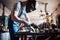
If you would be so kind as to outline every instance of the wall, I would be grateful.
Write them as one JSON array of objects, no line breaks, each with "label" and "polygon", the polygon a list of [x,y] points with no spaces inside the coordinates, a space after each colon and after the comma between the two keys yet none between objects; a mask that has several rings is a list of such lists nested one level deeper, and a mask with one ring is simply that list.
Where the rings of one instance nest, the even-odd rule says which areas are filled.
[{"label": "wall", "polygon": [[[11,11],[11,10],[6,7],[5,8],[5,15],[8,16],[10,15]],[[3,7],[1,3],[0,5],[0,16],[2,16],[3,11]]]},{"label": "wall", "polygon": [[[54,19],[54,23],[56,23],[56,16],[57,14],[60,14],[60,8],[59,7],[57,11],[53,12],[58,7],[58,4],[59,4],[60,0],[37,0],[39,3],[40,6],[36,8],[39,9],[39,11],[42,10],[43,12],[42,13],[45,13],[44,7],[45,8],[45,5],[44,4],[41,4],[43,2],[43,3],[46,3],[47,2],[49,4],[47,5],[47,10],[50,16],[52,12],[53,13],[53,17],[52,17]],[[5,15],[9,16],[10,13],[12,9],[14,4],[20,0],[3,0],[4,4],[7,6],[5,7]],[[2,8],[0,9],[0,16],[2,14]],[[37,11],[38,12],[38,11]],[[40,13],[41,14],[41,13]]]}]

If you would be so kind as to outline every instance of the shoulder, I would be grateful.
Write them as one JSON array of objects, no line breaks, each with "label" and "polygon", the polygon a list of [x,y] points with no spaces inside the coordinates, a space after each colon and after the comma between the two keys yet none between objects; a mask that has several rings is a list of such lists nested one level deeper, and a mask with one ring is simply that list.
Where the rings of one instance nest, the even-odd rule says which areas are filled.
[{"label": "shoulder", "polygon": [[20,1],[16,3],[15,4],[13,9],[16,10],[20,9],[21,5],[21,2]]},{"label": "shoulder", "polygon": [[15,4],[17,5],[21,5],[21,2],[20,1]]},{"label": "shoulder", "polygon": [[17,6],[21,5],[21,4],[20,0],[19,2],[15,3],[14,7]]}]

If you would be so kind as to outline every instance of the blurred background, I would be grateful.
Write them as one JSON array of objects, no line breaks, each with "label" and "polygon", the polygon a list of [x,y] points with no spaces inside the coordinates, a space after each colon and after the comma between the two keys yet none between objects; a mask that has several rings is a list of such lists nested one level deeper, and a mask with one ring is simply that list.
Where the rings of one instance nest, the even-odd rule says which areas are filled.
[{"label": "blurred background", "polygon": [[[58,19],[59,20],[59,18],[57,17],[58,16],[60,15],[60,6],[59,5],[60,5],[60,0],[37,0],[40,6],[36,8],[40,10],[36,12],[38,12],[40,11],[40,14],[44,14],[45,15],[45,4],[42,4],[42,3],[49,3],[47,4],[47,8],[46,8],[48,13],[49,13],[49,15],[53,14],[53,17],[52,18],[54,19],[54,23],[56,23],[56,19]],[[12,10],[15,3],[17,3],[19,0],[0,0],[0,19],[2,19],[1,22],[2,22],[2,20],[4,20],[5,22],[2,24],[7,25],[8,24],[8,22],[6,23],[6,21],[7,21],[8,17],[10,14]],[[1,18],[2,15],[3,19]],[[42,9],[42,12],[41,12]],[[41,3],[41,2],[43,2]],[[33,12],[32,13],[33,13]],[[4,18],[5,17],[5,18]],[[32,19],[31,19],[32,20]]]},{"label": "blurred background", "polygon": [[[36,10],[28,13],[29,17],[30,17],[31,23],[34,23],[38,25],[42,24],[48,21],[48,22],[57,26],[58,26],[59,29],[60,27],[60,0],[35,0],[39,3],[39,7],[37,4],[38,7],[36,7]],[[4,27],[3,28],[3,30],[8,31],[8,23],[9,15],[10,15],[14,5],[16,3],[21,0],[0,0],[0,26]],[[47,3],[47,8],[45,4],[45,3]],[[47,9],[47,13],[46,11]],[[34,21],[33,19],[34,17]],[[2,40],[4,40],[3,38]],[[8,40],[7,38],[6,40]],[[30,13],[30,14],[29,15],[29,13]],[[35,13],[35,14],[34,15],[34,13]],[[1,32],[1,31],[0,30],[0,32]],[[3,33],[3,35],[4,35],[4,34]]]}]

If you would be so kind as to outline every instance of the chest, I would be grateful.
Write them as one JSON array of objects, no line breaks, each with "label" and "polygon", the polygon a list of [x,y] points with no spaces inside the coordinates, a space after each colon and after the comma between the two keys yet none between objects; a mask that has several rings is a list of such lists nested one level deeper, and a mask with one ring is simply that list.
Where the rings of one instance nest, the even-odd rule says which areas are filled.
[{"label": "chest", "polygon": [[26,18],[26,6],[23,6],[21,9],[21,13],[19,13],[19,16],[20,18],[25,20]]}]

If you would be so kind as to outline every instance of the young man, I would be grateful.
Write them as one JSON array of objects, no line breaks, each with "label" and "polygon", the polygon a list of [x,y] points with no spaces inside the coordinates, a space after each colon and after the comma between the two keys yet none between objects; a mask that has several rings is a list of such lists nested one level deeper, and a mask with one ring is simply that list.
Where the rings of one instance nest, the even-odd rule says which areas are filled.
[{"label": "young man", "polygon": [[[11,12],[10,18],[8,24],[11,40],[19,40],[19,37],[14,37],[14,34],[15,32],[20,32],[20,29],[22,29],[23,28],[23,26],[29,26],[30,22],[27,14],[26,14],[26,4],[27,4],[27,0],[22,0],[20,1],[14,5],[13,11]],[[22,16],[24,16],[24,20]],[[19,29],[20,28],[20,29]]]}]

